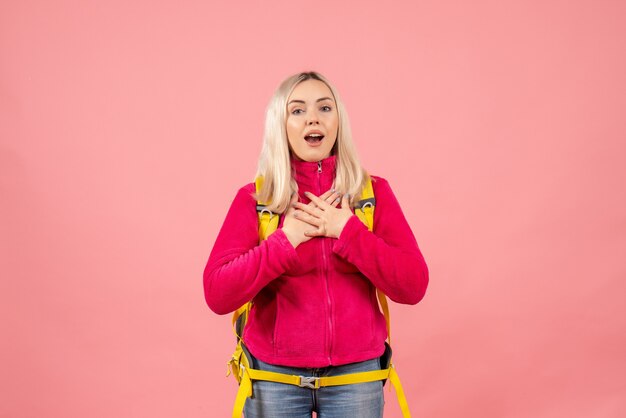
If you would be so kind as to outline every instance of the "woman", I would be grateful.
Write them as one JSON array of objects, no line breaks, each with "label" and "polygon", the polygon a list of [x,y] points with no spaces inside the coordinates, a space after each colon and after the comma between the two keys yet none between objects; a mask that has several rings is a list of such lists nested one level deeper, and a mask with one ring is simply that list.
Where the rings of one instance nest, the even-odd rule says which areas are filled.
[{"label": "woman", "polygon": [[[352,141],[347,115],[337,92],[328,80],[314,71],[289,76],[277,89],[267,109],[264,141],[257,174],[265,179],[257,196],[254,182],[242,187],[236,195],[217,238],[204,272],[205,297],[210,309],[219,314],[227,314],[253,299],[253,305],[242,340],[255,359],[257,368],[300,376],[332,376],[379,369],[387,334],[385,320],[378,307],[376,287],[397,303],[416,304],[424,295],[428,281],[428,270],[411,230],[387,181],[380,177],[371,176],[360,166]],[[382,381],[312,389],[267,381],[254,381],[254,396],[246,401],[244,412],[245,417],[311,417],[314,410],[320,418],[355,416],[363,418],[383,417]],[[373,233],[352,213],[363,188],[371,177],[376,203]],[[266,208],[281,215],[277,229],[259,244],[257,200],[269,203]]]}]

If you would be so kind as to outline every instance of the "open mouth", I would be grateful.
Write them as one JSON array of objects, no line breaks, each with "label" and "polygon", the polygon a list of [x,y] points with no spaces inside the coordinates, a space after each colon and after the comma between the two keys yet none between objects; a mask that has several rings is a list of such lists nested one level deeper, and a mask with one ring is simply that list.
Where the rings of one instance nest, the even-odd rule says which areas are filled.
[{"label": "open mouth", "polygon": [[315,133],[307,135],[304,138],[308,143],[312,144],[316,144],[320,142],[321,142],[324,137],[324,135]]}]

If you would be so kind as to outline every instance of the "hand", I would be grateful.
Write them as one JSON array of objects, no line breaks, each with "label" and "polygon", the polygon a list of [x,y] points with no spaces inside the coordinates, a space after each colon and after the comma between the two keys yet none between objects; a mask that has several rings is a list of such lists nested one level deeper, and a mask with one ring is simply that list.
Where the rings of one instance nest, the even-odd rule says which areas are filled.
[{"label": "hand", "polygon": [[[297,218],[295,214],[297,211],[294,205],[298,203],[303,206],[313,208],[317,206],[312,200],[307,206],[298,202],[298,194],[294,193],[292,197],[288,208],[286,212],[282,228],[283,231],[294,248],[300,244],[309,240],[313,237],[304,233],[311,230],[311,225],[305,221]],[[335,207],[339,204],[340,200],[339,198],[340,194],[331,189],[324,193],[317,199],[324,202],[330,206]]]},{"label": "hand", "polygon": [[310,230],[305,232],[305,236],[309,237],[324,236],[338,238],[340,235],[345,225],[353,214],[349,205],[349,196],[345,193],[341,200],[341,209],[337,209],[338,197],[331,205],[324,199],[318,197],[306,191],[305,195],[311,199],[311,203],[305,205],[299,202],[293,203],[293,206],[299,210],[295,212],[293,216],[315,227],[315,230]]}]

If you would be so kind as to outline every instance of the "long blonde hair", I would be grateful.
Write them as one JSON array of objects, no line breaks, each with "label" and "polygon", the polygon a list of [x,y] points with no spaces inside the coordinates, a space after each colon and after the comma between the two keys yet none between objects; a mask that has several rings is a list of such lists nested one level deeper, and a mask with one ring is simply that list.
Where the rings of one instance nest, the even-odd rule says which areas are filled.
[{"label": "long blonde hair", "polygon": [[291,172],[291,159],[286,130],[287,106],[287,100],[296,86],[303,81],[311,79],[322,81],[328,86],[334,98],[337,108],[339,123],[336,143],[331,152],[336,155],[336,173],[333,186],[338,192],[350,194],[351,198],[350,204],[352,208],[360,197],[361,189],[370,177],[360,164],[352,138],[348,117],[344,106],[334,86],[323,76],[319,73],[311,71],[296,74],[285,79],[276,90],[267,107],[265,120],[264,141],[258,162],[258,166],[256,175],[264,178],[263,186],[255,199],[265,202],[272,202],[267,205],[267,209],[275,213],[283,213],[289,204],[292,193],[298,191],[298,186]]}]

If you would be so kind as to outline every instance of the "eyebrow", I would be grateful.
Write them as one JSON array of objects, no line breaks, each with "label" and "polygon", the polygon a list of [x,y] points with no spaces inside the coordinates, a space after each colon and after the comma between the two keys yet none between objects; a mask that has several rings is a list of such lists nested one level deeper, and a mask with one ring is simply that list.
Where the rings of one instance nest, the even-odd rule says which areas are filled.
[{"label": "eyebrow", "polygon": [[[288,106],[289,105],[292,103],[300,103],[304,104],[306,102],[302,100],[295,99],[288,102]],[[320,102],[325,100],[329,100],[333,101],[333,99],[329,97],[323,97],[318,99],[317,98],[316,102]]]}]

